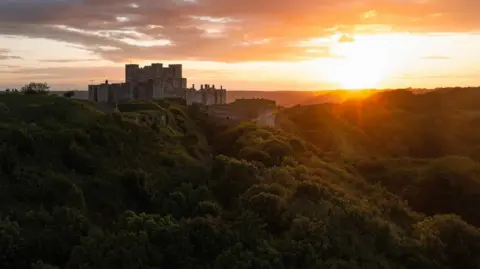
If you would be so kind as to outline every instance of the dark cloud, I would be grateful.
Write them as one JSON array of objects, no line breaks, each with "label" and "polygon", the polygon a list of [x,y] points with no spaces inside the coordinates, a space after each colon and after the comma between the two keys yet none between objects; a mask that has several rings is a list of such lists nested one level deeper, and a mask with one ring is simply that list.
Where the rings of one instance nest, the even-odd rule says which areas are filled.
[{"label": "dark cloud", "polygon": [[0,60],[18,59],[23,59],[19,56],[11,55],[11,53],[10,51],[6,49],[1,49],[0,47]]},{"label": "dark cloud", "polygon": [[[98,54],[103,58],[114,61],[122,61],[126,59],[203,60],[221,61],[225,62],[295,60],[312,58],[311,48],[295,46],[298,42],[331,34],[328,29],[336,28],[348,33],[356,26],[373,24],[390,26],[395,31],[428,32],[459,32],[474,31],[480,28],[480,18],[475,11],[480,9],[480,0],[438,0],[434,1],[400,0],[250,0],[237,1],[215,0],[198,0],[194,1],[180,0],[26,0],[0,0],[0,34],[18,36],[38,37],[67,42]],[[313,57],[331,57],[327,48],[314,48],[321,52]],[[160,40],[169,41],[168,45],[160,46],[146,46]],[[117,49],[104,50],[105,47]]]}]

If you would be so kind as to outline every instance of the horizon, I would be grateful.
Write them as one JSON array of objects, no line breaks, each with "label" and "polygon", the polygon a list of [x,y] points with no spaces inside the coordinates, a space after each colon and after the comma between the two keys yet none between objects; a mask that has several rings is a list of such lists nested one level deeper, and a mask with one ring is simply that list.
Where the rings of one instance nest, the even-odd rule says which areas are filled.
[{"label": "horizon", "polygon": [[[145,0],[133,1],[112,1],[54,0],[28,1],[0,2],[0,89],[17,88],[32,81],[49,83],[54,91],[73,90],[85,91],[88,85],[104,81],[119,82],[124,80],[124,65],[131,62],[145,65],[154,62],[183,64],[184,75],[188,80],[188,84],[217,84],[234,91],[317,91],[345,89],[430,89],[450,87],[473,87],[480,84],[480,21],[472,11],[480,8],[480,3],[472,0],[455,1],[451,0],[430,1],[350,0],[339,3],[335,1],[292,0],[232,3],[215,0],[201,0],[195,1],[169,0],[160,5]],[[255,4],[255,10],[248,9],[248,4]]]}]

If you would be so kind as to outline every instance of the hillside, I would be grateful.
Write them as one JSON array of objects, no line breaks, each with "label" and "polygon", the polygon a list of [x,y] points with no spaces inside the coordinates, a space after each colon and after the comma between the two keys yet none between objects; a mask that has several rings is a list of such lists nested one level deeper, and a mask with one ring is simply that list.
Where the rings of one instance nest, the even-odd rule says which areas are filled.
[{"label": "hillside", "polygon": [[352,99],[339,104],[327,104],[304,106],[299,106],[284,110],[284,113],[278,116],[279,122],[283,129],[303,137],[323,149],[346,155],[392,156],[404,156],[424,158],[437,157],[456,154],[469,156],[475,158],[480,149],[480,142],[478,138],[480,133],[480,91],[473,89],[461,89],[449,91],[436,91],[420,95],[416,95],[409,91],[403,90],[381,92],[362,99]]},{"label": "hillside", "polygon": [[[375,140],[359,127],[348,128],[346,122],[337,123],[336,108],[331,106],[322,107],[316,115],[306,115],[318,109],[298,107],[286,110],[280,119],[292,129],[286,130],[264,128],[248,123],[227,127],[207,124],[200,107],[186,107],[178,102],[134,102],[121,105],[115,113],[100,112],[116,110],[88,102],[51,96],[7,94],[0,96],[0,187],[0,268],[217,268],[479,268],[480,230],[454,215],[437,215],[455,213],[456,207],[475,202],[476,193],[466,193],[455,203],[434,204],[442,210],[412,210],[398,191],[404,187],[406,193],[414,193],[395,180],[422,172],[426,180],[420,185],[427,189],[435,185],[437,167],[453,168],[461,176],[463,189],[475,190],[476,161],[447,160],[451,167],[437,160],[406,158],[394,162],[384,149],[376,148]],[[305,121],[331,126],[352,154],[358,150],[379,157],[375,160],[358,154],[350,155],[340,154],[342,147],[327,147],[307,134]],[[465,217],[474,212],[457,212]],[[318,134],[323,131],[319,128],[311,131]],[[374,141],[365,147],[364,141]],[[463,98],[457,98],[467,107]]]},{"label": "hillside", "polygon": [[480,91],[473,89],[459,89],[432,92],[419,95],[415,95],[407,91],[396,91],[379,93],[363,100],[352,100],[336,105],[324,105],[302,106],[284,110],[278,117],[278,124],[283,130],[304,138],[318,147],[328,155],[352,164],[365,179],[373,184],[379,184],[407,201],[414,210],[432,215],[438,213],[456,213],[471,223],[480,227],[480,213],[471,206],[480,202],[480,101]]}]

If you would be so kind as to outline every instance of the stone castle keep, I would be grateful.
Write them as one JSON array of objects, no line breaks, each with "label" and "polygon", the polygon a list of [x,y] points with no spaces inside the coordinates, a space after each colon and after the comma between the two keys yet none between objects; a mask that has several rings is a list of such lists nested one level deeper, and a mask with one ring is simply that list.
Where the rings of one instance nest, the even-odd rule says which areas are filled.
[{"label": "stone castle keep", "polygon": [[182,65],[178,64],[170,65],[166,67],[159,63],[156,63],[142,68],[135,64],[127,64],[125,67],[125,83],[120,83],[110,84],[107,79],[104,84],[88,86],[88,99],[94,101],[108,103],[115,103],[133,100],[147,100],[177,98],[181,98],[186,100],[187,106],[195,103],[207,105],[222,104],[226,104],[226,89],[216,89],[215,85],[211,86],[208,84],[202,85],[199,90],[195,89],[195,84],[191,88],[187,88],[187,79],[182,76]]}]

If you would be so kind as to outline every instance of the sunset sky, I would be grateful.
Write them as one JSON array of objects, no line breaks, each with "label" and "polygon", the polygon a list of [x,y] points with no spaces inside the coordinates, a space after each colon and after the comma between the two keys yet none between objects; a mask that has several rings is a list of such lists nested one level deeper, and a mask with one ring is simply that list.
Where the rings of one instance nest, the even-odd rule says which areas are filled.
[{"label": "sunset sky", "polygon": [[480,0],[155,0],[0,0],[0,88],[16,86],[32,81],[48,82],[57,90],[74,88],[85,90],[88,83],[98,83],[106,79],[119,82],[123,80],[125,63],[147,64],[151,62],[182,63],[189,84],[217,84],[233,90],[314,90],[344,88],[385,88],[463,86],[480,86]]}]

